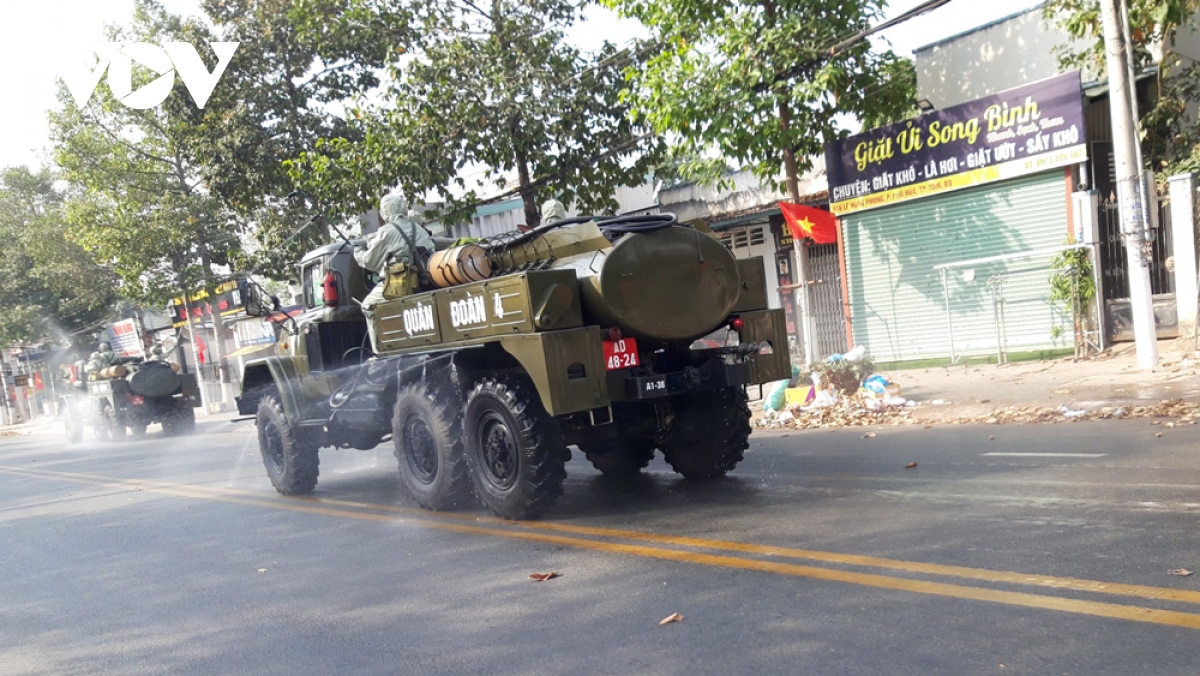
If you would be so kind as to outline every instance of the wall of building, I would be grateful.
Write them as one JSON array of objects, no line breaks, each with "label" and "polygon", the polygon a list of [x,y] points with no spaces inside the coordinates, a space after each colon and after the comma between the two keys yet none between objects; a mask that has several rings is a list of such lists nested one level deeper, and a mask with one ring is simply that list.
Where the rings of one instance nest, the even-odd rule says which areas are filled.
[{"label": "wall of building", "polygon": [[[917,81],[918,99],[927,99],[936,108],[946,108],[1062,73],[1055,50],[1073,41],[1069,35],[1043,21],[1041,6],[1036,6],[965,33],[917,49],[914,53]],[[1097,75],[1084,73],[1082,78],[1085,83],[1097,79]]]},{"label": "wall of building", "polygon": [[[690,183],[662,189],[659,194],[659,203],[661,211],[675,213],[681,221],[702,220],[706,222],[727,218],[733,215],[748,214],[777,208],[777,202],[787,198],[786,193],[765,184],[748,170],[743,170],[728,177],[733,186],[721,188]],[[813,159],[813,167],[798,179],[800,195],[824,195],[827,191],[825,160],[822,156]]]}]

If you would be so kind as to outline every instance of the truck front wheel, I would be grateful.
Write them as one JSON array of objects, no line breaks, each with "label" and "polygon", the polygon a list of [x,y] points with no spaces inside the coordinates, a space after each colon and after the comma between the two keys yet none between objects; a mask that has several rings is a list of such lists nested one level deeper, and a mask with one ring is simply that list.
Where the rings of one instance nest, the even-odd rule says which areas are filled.
[{"label": "truck front wheel", "polygon": [[546,511],[561,495],[566,474],[564,466],[569,454],[556,421],[545,411],[532,384],[526,378],[484,378],[477,382],[468,396],[464,417],[466,453],[472,479],[481,500],[497,515],[509,519],[529,519]]},{"label": "truck front wheel", "polygon": [[674,415],[663,451],[666,460],[676,472],[688,479],[699,480],[717,478],[732,470],[743,459],[751,429],[749,421],[751,416],[745,392],[740,388],[724,388],[717,390],[680,395],[671,401]]},{"label": "truck front wheel", "polygon": [[277,396],[273,393],[262,396],[257,412],[257,427],[260,450],[267,473],[277,491],[285,495],[305,494],[311,492],[317,484],[319,469],[318,447],[308,432],[293,425],[288,419]]},{"label": "truck front wheel", "polygon": [[402,388],[395,404],[393,420],[393,442],[401,479],[412,496],[424,509],[445,510],[459,505],[470,492],[470,480],[467,475],[467,464],[462,451],[461,428],[455,411],[451,411],[449,402],[423,384],[411,384]]},{"label": "truck front wheel", "polygon": [[108,431],[108,437],[112,440],[116,441],[124,439],[126,432],[124,421],[122,419],[112,407],[106,404],[101,407],[101,423]]},{"label": "truck front wheel", "polygon": [[73,443],[81,442],[83,433],[83,422],[77,419],[70,408],[65,408],[63,415],[64,427],[68,440]]}]

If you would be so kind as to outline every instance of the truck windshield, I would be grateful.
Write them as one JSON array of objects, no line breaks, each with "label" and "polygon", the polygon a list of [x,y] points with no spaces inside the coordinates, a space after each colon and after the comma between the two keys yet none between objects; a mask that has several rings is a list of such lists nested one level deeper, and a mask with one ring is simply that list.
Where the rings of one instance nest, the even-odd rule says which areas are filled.
[{"label": "truck windshield", "polygon": [[304,296],[305,308],[313,308],[319,303],[323,296],[323,277],[322,270],[323,266],[321,261],[316,261],[303,269]]}]

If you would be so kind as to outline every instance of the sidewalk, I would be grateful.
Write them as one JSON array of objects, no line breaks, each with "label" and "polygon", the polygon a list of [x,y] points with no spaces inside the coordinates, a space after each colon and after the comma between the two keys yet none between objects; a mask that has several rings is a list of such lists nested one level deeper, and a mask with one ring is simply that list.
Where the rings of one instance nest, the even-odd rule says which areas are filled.
[{"label": "sidewalk", "polygon": [[[1169,417],[1183,416],[1200,405],[1200,355],[1192,350],[1192,340],[1159,340],[1159,366],[1148,372],[1137,368],[1135,346],[1131,343],[1119,343],[1100,356],[1079,360],[1069,358],[1023,362],[1001,365],[966,365],[880,372],[885,378],[901,386],[903,398],[914,401],[914,406],[877,416],[880,424],[995,422],[1039,422],[1077,417],[1108,417],[1165,415]],[[1195,406],[1161,405],[1167,400],[1182,400]],[[829,423],[821,426],[837,426],[838,416],[825,416]],[[754,402],[755,418],[761,415],[761,402]],[[799,426],[818,426],[802,422]]]}]

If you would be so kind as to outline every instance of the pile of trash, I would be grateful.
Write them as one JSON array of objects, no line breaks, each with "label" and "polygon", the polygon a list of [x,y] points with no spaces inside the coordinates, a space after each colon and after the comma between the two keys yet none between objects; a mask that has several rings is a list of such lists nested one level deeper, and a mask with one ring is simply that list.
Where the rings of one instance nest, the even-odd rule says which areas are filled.
[{"label": "pile of trash", "polygon": [[[805,374],[796,366],[792,366],[792,380],[774,382],[768,390],[764,402],[764,416],[755,422],[762,427],[786,426],[804,429],[891,424],[913,424],[910,414],[916,403],[901,396],[900,386],[873,372],[874,367],[863,346],[857,346],[845,354],[832,355]],[[802,385],[806,381],[812,385]]]}]

